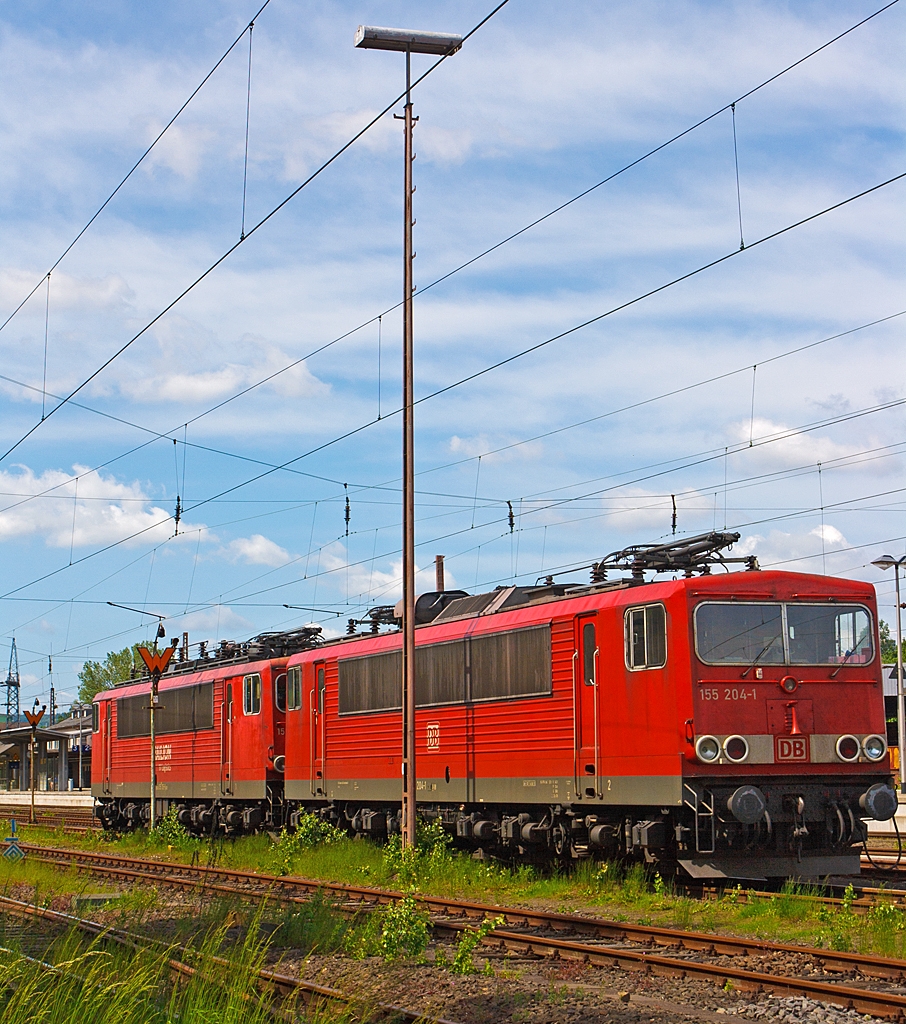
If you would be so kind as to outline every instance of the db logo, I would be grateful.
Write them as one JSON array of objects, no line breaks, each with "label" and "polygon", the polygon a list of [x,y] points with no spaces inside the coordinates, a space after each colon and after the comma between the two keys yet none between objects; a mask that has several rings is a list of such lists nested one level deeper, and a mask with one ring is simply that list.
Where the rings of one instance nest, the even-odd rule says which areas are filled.
[{"label": "db logo", "polygon": [[440,724],[436,722],[434,723],[427,723],[426,729],[427,731],[427,748],[437,750],[440,746]]},{"label": "db logo", "polygon": [[809,762],[809,755],[808,737],[804,736],[776,736],[775,741],[775,760],[787,762]]}]

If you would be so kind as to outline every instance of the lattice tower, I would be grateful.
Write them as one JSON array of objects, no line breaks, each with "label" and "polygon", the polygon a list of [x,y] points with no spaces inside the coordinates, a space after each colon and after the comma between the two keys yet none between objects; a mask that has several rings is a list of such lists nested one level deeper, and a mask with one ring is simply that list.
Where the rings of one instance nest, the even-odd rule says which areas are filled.
[{"label": "lattice tower", "polygon": [[13,637],[7,677],[3,685],[6,690],[6,723],[18,723],[20,716],[20,679],[17,650],[15,638]]}]

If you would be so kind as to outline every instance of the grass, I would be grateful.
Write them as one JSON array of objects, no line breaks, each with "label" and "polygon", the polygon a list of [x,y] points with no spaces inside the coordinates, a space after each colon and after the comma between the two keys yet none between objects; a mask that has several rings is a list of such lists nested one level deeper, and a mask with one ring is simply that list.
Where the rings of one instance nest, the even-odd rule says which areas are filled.
[{"label": "grass", "polygon": [[[189,1024],[269,1024],[275,1019],[269,999],[257,990],[256,975],[265,962],[269,946],[253,923],[239,942],[227,943],[223,927],[210,929],[190,951],[177,950],[125,949],[100,940],[88,941],[73,931],[53,943],[40,962],[17,950],[0,950],[0,969],[4,980],[0,988],[0,1018],[7,1024],[58,1024],[77,1020],[82,1024]],[[305,1020],[311,1024],[352,1020],[347,1010],[308,1007]],[[197,969],[191,978],[175,985],[168,963],[170,955],[189,963]],[[223,959],[219,964],[211,960],[215,956]],[[291,1002],[282,1008],[292,1010]]]},{"label": "grass", "polygon": [[[40,827],[22,826],[23,841],[49,845],[109,850],[131,855],[295,875],[346,884],[402,889],[496,904],[532,904],[567,912],[581,910],[607,917],[698,931],[721,931],[773,941],[805,944],[906,958],[906,912],[890,903],[881,903],[868,914],[856,915],[846,906],[827,907],[797,898],[820,891],[812,887],[791,885],[766,898],[747,893],[744,898],[730,890],[719,900],[694,901],[674,892],[670,883],[648,875],[641,867],[583,861],[570,873],[474,861],[467,855],[449,851],[443,841],[429,841],[416,859],[404,859],[393,845],[383,848],[367,841],[344,840],[322,844],[282,847],[266,835],[202,842],[175,843],[139,832],[112,839],[99,834],[77,835]],[[287,933],[303,937],[311,927],[320,937],[311,948],[339,948],[340,934],[324,934],[320,925],[301,919],[287,925]],[[14,872],[34,870],[36,883],[46,894],[54,888],[56,869],[26,864],[26,868],[0,868],[0,887]],[[57,887],[77,892],[77,879],[71,874]]]}]

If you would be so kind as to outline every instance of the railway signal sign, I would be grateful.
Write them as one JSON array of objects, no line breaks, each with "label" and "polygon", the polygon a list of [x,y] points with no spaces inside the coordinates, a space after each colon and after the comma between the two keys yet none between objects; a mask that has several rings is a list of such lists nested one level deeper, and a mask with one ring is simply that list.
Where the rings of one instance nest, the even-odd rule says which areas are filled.
[{"label": "railway signal sign", "polygon": [[6,841],[8,845],[3,852],[3,857],[11,861],[18,861],[25,858],[25,852],[18,846],[18,837],[7,837]]},{"label": "railway signal sign", "polygon": [[37,728],[38,724],[42,718],[45,712],[45,707],[43,706],[34,713],[27,710],[23,711],[28,722],[33,729]]},{"label": "railway signal sign", "polygon": [[156,675],[159,678],[165,671],[176,649],[175,645],[160,652],[156,650],[150,651],[144,646],[138,646],[138,652],[152,677]]},{"label": "railway signal sign", "polygon": [[[161,676],[166,669],[176,649],[176,643],[160,652],[156,649],[155,641],[155,648],[152,652],[143,646],[138,646],[138,652],[149,672],[151,679],[151,687],[149,711],[150,715],[150,748],[151,770],[150,801],[150,815],[149,826],[152,831],[156,825],[156,772],[155,719],[155,710],[158,704],[158,686]],[[161,626],[159,626],[159,635],[163,635]]]}]

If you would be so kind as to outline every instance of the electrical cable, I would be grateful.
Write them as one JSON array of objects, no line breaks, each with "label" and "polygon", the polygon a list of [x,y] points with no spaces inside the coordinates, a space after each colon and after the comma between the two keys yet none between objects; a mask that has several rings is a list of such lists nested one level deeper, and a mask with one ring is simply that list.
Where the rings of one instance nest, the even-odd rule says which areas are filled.
[{"label": "electrical cable", "polygon": [[[230,246],[209,266],[137,332],[80,383],[56,406],[48,412],[45,418],[35,424],[0,457],[0,463],[13,452],[47,420],[79,393],[202,282],[233,253],[289,203],[305,188],[338,159],[376,124],[412,89],[426,78],[447,59],[448,54],[444,54],[408,87],[337,150],[259,221],[241,238]],[[462,38],[462,44],[510,1],[502,0],[493,10]]]},{"label": "electrical cable", "polygon": [[[50,274],[55,270],[125,184],[207,82],[213,75],[249,29],[247,25],[222,55],[139,158],[68,245],[52,265],[45,276],[49,278]],[[44,281],[43,276],[0,326],[1,332],[25,305]],[[253,18],[252,25],[271,1],[265,0]]]},{"label": "electrical cable", "polygon": [[[749,253],[758,246],[782,236],[825,215],[877,191],[906,177],[904,172],[758,239],[743,250],[735,249],[663,284],[645,292],[581,323],[526,348],[417,399],[413,402],[414,406],[422,404],[532,353],[630,307],[744,253]],[[279,465],[223,490],[210,498],[187,507],[187,512],[266,477],[362,432],[377,423],[377,419],[372,419]],[[402,408],[398,407],[391,413],[385,414],[384,420],[401,413]]]},{"label": "electrical cable", "polygon": [[[421,404],[502,366],[506,365],[553,342],[569,336],[583,328],[715,266],[743,252],[748,252],[767,241],[775,239],[797,228],[906,177],[906,173],[895,176],[755,241],[744,250],[734,250],[693,270],[584,322],[525,349],[416,400],[414,404]],[[272,474],[286,466],[292,465],[343,440],[356,435],[378,421],[372,419],[272,469],[267,470],[191,505],[187,505],[183,512],[185,514]],[[76,565],[120,545],[164,524],[171,516],[72,562]],[[838,420],[843,421],[873,412],[902,405],[906,399],[880,405],[869,410],[845,415]],[[52,571],[33,581],[8,592],[0,598],[10,595],[51,577],[69,567],[65,566]],[[398,408],[392,415],[396,415],[402,410]],[[791,436],[787,431],[780,436]],[[551,507],[561,503],[556,501]]]},{"label": "electrical cable", "polygon": [[[878,185],[877,187],[879,187]],[[423,398],[422,400],[424,400]]]},{"label": "electrical cable", "polygon": [[[495,244],[464,263],[443,275],[419,290],[419,296],[548,219],[607,183],[684,137],[744,99],[753,95],[803,63],[895,5],[899,0],[891,2],[832,38],[799,59],[747,91],[735,100],[721,107],[681,132],[611,174]],[[192,423],[259,387],[291,369],[310,359],[374,322],[380,322],[381,317],[398,308],[402,303],[398,302],[377,316],[373,317],[329,342],[323,344],[304,356],[216,404],[187,422]],[[500,4],[464,38],[464,41],[475,32],[504,5]],[[417,84],[438,65],[439,61],[413,84]],[[243,35],[239,35],[232,45],[231,49],[237,44]],[[72,396],[65,400],[70,401]]]},{"label": "electrical cable", "polygon": [[[534,228],[671,145],[780,78],[893,6],[900,0],[892,1],[786,67],[700,120],[534,220],[418,290],[416,300],[435,287]],[[380,325],[381,318],[401,307],[402,299],[383,311],[256,382],[227,397],[188,422],[195,422],[294,368],[376,322]]]}]

